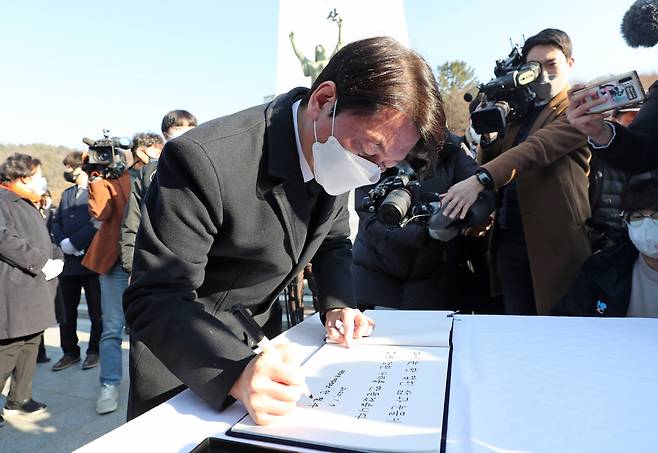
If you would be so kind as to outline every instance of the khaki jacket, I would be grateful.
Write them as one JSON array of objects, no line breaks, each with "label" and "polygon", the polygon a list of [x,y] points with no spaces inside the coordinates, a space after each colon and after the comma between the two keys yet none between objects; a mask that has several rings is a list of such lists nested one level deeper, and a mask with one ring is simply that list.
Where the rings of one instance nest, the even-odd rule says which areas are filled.
[{"label": "khaki jacket", "polygon": [[[566,89],[548,103],[533,124],[527,139],[519,145],[511,147],[521,126],[518,122],[510,124],[504,137],[482,150],[480,157],[484,168],[490,172],[497,188],[502,187],[516,178],[523,228],[527,246],[538,315],[548,315],[553,307],[559,303],[578,274],[584,261],[591,254],[584,221],[591,215],[588,197],[588,178],[590,154],[584,136],[569,124],[565,112],[568,105]],[[494,287],[499,283],[495,266],[495,250],[490,246],[490,258],[492,264]]]}]

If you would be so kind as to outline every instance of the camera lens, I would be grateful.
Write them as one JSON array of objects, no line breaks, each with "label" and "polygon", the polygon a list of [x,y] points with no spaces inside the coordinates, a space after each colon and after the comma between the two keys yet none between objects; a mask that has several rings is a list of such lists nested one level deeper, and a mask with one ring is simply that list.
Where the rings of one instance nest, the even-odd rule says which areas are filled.
[{"label": "camera lens", "polygon": [[410,192],[404,189],[396,189],[391,191],[380,205],[377,216],[378,220],[383,224],[389,226],[399,226],[409,209],[411,205],[411,196]]}]

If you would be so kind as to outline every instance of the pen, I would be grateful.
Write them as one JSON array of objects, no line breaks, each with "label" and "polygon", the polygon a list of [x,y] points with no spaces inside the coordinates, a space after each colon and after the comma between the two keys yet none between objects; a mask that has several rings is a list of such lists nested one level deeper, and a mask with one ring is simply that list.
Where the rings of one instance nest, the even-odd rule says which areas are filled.
[{"label": "pen", "polygon": [[[276,349],[272,345],[270,341],[257,323],[256,323],[251,314],[242,304],[236,304],[230,310],[245,330],[248,336],[255,342],[257,347],[265,354],[268,350]],[[305,383],[305,388],[302,393],[313,400],[313,396],[308,386]]]}]

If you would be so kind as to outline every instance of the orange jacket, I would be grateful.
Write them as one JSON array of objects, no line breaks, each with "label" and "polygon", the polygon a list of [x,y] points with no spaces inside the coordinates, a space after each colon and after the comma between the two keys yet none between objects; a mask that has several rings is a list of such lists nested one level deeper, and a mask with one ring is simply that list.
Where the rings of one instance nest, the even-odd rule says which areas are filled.
[{"label": "orange jacket", "polygon": [[87,250],[81,265],[100,274],[108,273],[117,261],[120,254],[119,240],[121,223],[123,219],[125,208],[131,188],[131,179],[127,172],[117,179],[109,179],[97,178],[90,182],[88,187],[89,193],[89,213],[95,219],[103,223]]}]

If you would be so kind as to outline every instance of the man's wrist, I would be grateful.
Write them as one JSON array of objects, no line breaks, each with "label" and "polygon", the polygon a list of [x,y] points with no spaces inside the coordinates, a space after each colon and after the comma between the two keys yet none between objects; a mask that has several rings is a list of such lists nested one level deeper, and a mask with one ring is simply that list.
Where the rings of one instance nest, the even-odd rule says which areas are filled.
[{"label": "man's wrist", "polygon": [[613,124],[607,121],[605,121],[606,127],[601,134],[595,137],[589,136],[587,138],[588,143],[592,148],[597,149],[603,149],[609,147],[616,135],[616,130]]},{"label": "man's wrist", "polygon": [[479,183],[487,190],[492,190],[496,187],[493,179],[489,171],[484,168],[481,168],[476,171],[475,176]]}]

